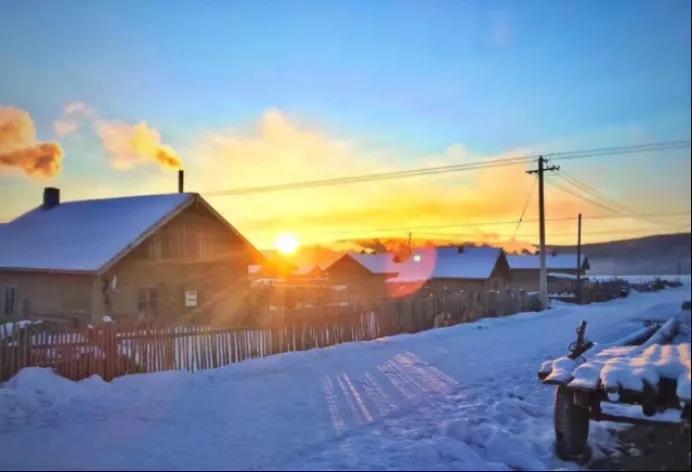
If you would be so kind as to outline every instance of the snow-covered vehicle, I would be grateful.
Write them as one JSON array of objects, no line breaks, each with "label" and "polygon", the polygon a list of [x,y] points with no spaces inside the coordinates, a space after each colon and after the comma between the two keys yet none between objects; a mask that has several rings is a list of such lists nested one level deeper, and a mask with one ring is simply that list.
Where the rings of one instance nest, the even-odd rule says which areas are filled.
[{"label": "snow-covered vehicle", "polygon": [[609,344],[595,344],[585,338],[586,322],[582,322],[577,331],[577,340],[569,346],[569,355],[544,362],[538,372],[539,379],[545,384],[557,386],[554,409],[554,421],[556,452],[563,459],[578,460],[587,458],[589,450],[587,444],[590,420],[639,424],[680,422],[684,433],[689,435],[690,425],[690,307],[687,301],[680,313],[664,322],[654,322],[623,338]]}]

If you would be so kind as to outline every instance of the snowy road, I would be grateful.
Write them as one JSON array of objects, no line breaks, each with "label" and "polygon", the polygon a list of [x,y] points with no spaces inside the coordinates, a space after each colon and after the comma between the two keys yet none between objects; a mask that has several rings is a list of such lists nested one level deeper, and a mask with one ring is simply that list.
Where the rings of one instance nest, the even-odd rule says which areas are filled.
[{"label": "snowy road", "polygon": [[[356,343],[244,362],[217,370],[194,374],[175,372],[124,377],[107,384],[95,377],[75,384],[38,369],[27,370],[0,390],[0,469],[97,469],[231,469],[344,469],[509,469],[574,468],[573,464],[559,462],[552,453],[552,389],[537,384],[536,369],[544,359],[564,353],[581,318],[588,321],[587,337],[604,343],[641,326],[632,319],[643,313],[676,314],[683,300],[689,299],[689,287],[645,294],[634,293],[627,299],[581,307],[563,305],[542,314],[523,314],[364,343]],[[605,428],[592,422],[592,441],[607,440]]]}]

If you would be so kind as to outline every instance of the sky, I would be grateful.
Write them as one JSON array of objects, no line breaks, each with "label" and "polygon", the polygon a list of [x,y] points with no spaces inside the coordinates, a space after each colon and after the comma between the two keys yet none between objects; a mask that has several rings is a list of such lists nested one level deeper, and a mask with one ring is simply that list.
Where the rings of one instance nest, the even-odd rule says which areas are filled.
[{"label": "sky", "polygon": [[[7,221],[38,204],[44,185],[60,186],[64,200],[176,191],[176,167],[185,168],[187,190],[200,192],[440,165],[536,153],[683,139],[690,140],[690,3],[686,1],[399,1],[358,2],[236,1],[0,1],[0,221]],[[208,196],[209,202],[258,246],[269,247],[280,232],[294,232],[303,243],[339,244],[343,239],[380,236],[405,237],[410,226],[415,240],[461,238],[508,244],[535,243],[537,206],[533,179],[521,165],[489,170],[303,190],[236,196]],[[549,219],[584,214],[586,242],[690,229],[690,149],[566,161],[561,168],[634,213],[673,213],[677,215],[628,218],[551,186],[552,179],[565,185],[564,177],[553,175],[546,188],[546,209]],[[548,222],[548,242],[572,243],[576,233],[575,221]],[[526,223],[497,225],[487,223],[518,220],[527,201]],[[431,229],[458,223],[460,228]],[[617,218],[588,219],[606,214]]]}]

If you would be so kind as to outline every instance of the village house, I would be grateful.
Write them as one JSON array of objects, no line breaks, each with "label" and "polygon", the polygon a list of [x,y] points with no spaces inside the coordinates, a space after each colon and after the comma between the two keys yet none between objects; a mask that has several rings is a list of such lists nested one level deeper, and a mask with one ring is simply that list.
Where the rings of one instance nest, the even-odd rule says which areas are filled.
[{"label": "village house", "polygon": [[182,192],[182,185],[179,193],[65,202],[61,202],[59,188],[45,188],[42,205],[0,227],[0,286],[3,315],[11,318],[56,319],[78,324],[98,322],[107,316],[113,319],[146,320],[226,321],[243,311],[243,298],[248,283],[247,268],[261,256],[249,241],[245,238],[198,194]]},{"label": "village house", "polygon": [[[573,289],[579,267],[580,276],[584,276],[590,268],[588,258],[582,253],[581,260],[577,265],[577,253],[559,254],[553,253],[546,254],[546,266],[548,278],[548,292],[553,293],[559,293],[563,291]],[[531,291],[539,291],[540,255],[509,255],[507,258],[512,276],[513,284],[515,288]]]},{"label": "village house", "polygon": [[350,293],[357,294],[359,298],[372,299],[377,299],[385,297],[387,288],[386,282],[388,278],[395,277],[398,273],[395,267],[395,256],[388,252],[382,253],[348,252],[325,268],[324,272],[332,284],[343,284]]},{"label": "village house", "polygon": [[493,290],[506,290],[509,286],[511,277],[506,257],[504,252],[501,248],[460,246],[456,247],[424,248],[416,251],[405,261],[394,265],[394,269],[398,272],[397,276],[386,280],[393,293],[407,292],[424,286],[435,292],[463,291],[467,293],[487,292]]}]

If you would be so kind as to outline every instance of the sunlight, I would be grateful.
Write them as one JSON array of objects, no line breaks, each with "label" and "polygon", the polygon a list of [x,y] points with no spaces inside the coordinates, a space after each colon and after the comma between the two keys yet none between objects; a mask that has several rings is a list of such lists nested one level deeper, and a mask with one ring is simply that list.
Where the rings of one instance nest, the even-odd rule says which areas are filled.
[{"label": "sunlight", "polygon": [[285,232],[278,235],[275,242],[275,247],[278,251],[284,255],[291,255],[295,253],[299,245],[298,237],[292,233]]}]

